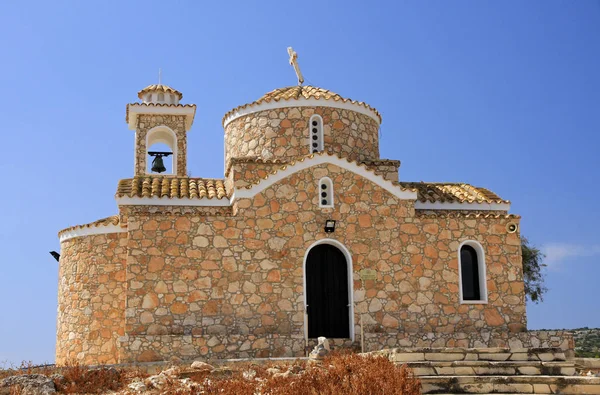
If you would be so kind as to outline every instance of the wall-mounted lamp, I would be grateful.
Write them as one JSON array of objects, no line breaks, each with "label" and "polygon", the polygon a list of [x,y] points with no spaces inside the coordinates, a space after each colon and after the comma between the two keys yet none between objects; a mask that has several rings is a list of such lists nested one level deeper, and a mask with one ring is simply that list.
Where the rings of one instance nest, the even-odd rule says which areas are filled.
[{"label": "wall-mounted lamp", "polygon": [[54,258],[57,262],[58,262],[60,258],[60,254],[55,251],[50,251],[50,253]]},{"label": "wall-mounted lamp", "polygon": [[326,220],[324,229],[326,233],[332,233],[335,231],[336,221],[334,220]]}]

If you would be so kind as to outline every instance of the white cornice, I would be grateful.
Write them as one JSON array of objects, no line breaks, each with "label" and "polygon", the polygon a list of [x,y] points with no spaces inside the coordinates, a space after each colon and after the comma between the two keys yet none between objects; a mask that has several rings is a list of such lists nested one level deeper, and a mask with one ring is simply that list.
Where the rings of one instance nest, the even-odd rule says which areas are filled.
[{"label": "white cornice", "polygon": [[471,211],[475,210],[488,211],[508,211],[510,208],[510,203],[481,203],[477,202],[469,203],[468,202],[460,203],[452,202],[454,203],[434,202],[426,202],[416,201],[415,204],[415,209],[424,210],[466,210]]},{"label": "white cornice", "polygon": [[137,119],[138,115],[146,114],[159,115],[186,115],[186,132],[191,128],[195,115],[196,109],[196,105],[162,105],[158,104],[156,105],[150,104],[132,103],[127,105],[127,120],[129,129],[135,130],[137,126]]},{"label": "white cornice", "polygon": [[310,98],[310,99],[301,98],[299,99],[295,99],[265,102],[258,104],[251,104],[237,110],[236,110],[224,119],[223,123],[223,127],[226,127],[229,123],[238,118],[256,112],[280,108],[299,107],[329,107],[353,111],[371,117],[379,126],[381,122],[380,117],[376,111],[367,108],[361,105],[347,101],[347,102],[323,99]]},{"label": "white cornice", "polygon": [[125,232],[128,230],[120,226],[110,224],[112,225],[103,225],[77,228],[62,232],[59,236],[59,241],[61,242],[77,237],[103,234],[116,233],[120,233]]},{"label": "white cornice", "polygon": [[376,175],[371,171],[367,170],[364,166],[358,166],[357,164],[335,156],[330,156],[326,154],[317,154],[314,157],[299,161],[292,165],[286,166],[284,170],[280,170],[249,189],[236,189],[235,194],[237,198],[251,198],[265,189],[277,182],[299,171],[307,169],[313,166],[325,163],[332,164],[350,171],[363,177],[379,186],[398,198],[404,200],[417,200],[417,192],[413,191],[405,190],[380,176]]}]

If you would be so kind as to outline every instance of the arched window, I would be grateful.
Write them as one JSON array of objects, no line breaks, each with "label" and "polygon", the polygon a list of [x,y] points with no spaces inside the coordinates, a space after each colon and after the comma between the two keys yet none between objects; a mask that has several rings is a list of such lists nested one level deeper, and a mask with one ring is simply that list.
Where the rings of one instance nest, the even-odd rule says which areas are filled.
[{"label": "arched window", "polygon": [[324,147],[323,140],[323,122],[320,116],[315,114],[310,118],[309,125],[309,134],[310,152],[313,153],[323,151]]},{"label": "arched window", "polygon": [[164,93],[158,93],[158,102],[163,103],[164,101]]},{"label": "arched window", "polygon": [[461,303],[486,303],[487,299],[486,278],[484,256],[483,249],[479,243],[472,241],[467,241],[462,244],[459,251],[459,264],[460,270],[459,275],[460,285]]},{"label": "arched window", "polygon": [[330,178],[324,176],[319,182],[318,192],[319,194],[319,207],[324,208],[332,208],[334,204],[333,195],[333,184]]}]

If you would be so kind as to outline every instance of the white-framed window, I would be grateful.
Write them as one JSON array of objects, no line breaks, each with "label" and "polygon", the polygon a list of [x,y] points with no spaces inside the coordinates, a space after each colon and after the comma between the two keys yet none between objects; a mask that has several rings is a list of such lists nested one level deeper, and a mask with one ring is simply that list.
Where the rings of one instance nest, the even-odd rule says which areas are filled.
[{"label": "white-framed window", "polygon": [[472,240],[462,242],[458,249],[459,277],[459,283],[460,303],[465,304],[483,304],[487,303],[487,286],[486,275],[485,254],[483,248],[479,242]]},{"label": "white-framed window", "polygon": [[316,114],[310,118],[309,123],[309,138],[310,152],[314,153],[323,151],[324,147],[323,136],[323,122],[322,117]]},{"label": "white-framed window", "polygon": [[158,93],[158,102],[163,103],[164,101],[164,93]]},{"label": "white-framed window", "polygon": [[332,208],[334,205],[334,193],[332,180],[328,177],[324,177],[319,180],[318,190],[319,198],[319,207],[324,208]]}]

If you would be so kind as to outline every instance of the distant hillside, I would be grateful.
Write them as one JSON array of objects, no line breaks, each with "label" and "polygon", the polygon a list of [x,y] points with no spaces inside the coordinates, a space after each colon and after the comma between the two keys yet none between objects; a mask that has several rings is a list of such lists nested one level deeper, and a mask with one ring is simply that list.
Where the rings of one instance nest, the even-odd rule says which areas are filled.
[{"label": "distant hillside", "polygon": [[575,353],[577,357],[600,358],[600,328],[594,328],[582,327],[584,328],[568,329],[549,329],[552,330],[559,330],[573,332],[575,343]]},{"label": "distant hillside", "polygon": [[589,328],[585,327],[571,330],[573,332],[575,341],[575,348],[576,356],[581,357],[589,357],[600,358],[600,328]]}]

